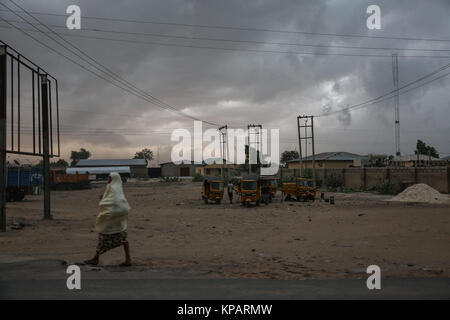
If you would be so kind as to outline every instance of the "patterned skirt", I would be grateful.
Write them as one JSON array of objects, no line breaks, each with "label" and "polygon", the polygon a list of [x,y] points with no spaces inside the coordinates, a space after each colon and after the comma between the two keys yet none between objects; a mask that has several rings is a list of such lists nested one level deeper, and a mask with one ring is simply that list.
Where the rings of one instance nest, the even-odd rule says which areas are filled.
[{"label": "patterned skirt", "polygon": [[112,234],[105,234],[99,233],[99,236],[98,243],[96,251],[97,255],[99,255],[104,253],[112,249],[120,246],[124,244],[128,243],[127,238],[127,232],[125,231],[121,231],[123,232]]}]

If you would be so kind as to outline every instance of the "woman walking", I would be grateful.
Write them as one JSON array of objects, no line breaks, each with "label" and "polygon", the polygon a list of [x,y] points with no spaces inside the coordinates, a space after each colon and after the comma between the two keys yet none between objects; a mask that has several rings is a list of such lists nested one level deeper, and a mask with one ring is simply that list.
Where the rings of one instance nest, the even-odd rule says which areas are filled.
[{"label": "woman walking", "polygon": [[117,173],[114,172],[110,174],[107,186],[104,194],[99,204],[99,214],[98,214],[95,228],[99,235],[98,243],[95,255],[92,259],[85,261],[86,264],[98,265],[99,261],[99,256],[104,253],[112,249],[123,245],[125,254],[125,261],[120,266],[131,266],[132,262],[130,256],[129,244],[127,240],[127,225],[128,215],[131,209],[127,201],[123,192],[121,176]]}]

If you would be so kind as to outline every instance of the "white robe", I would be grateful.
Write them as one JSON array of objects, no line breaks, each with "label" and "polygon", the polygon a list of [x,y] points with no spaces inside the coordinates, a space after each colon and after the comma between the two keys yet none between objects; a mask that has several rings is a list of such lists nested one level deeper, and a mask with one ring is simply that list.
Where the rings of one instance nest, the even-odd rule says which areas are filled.
[{"label": "white robe", "polygon": [[98,214],[95,228],[97,232],[104,234],[110,234],[119,233],[127,229],[127,223],[128,215],[131,209],[127,201],[123,192],[121,176],[117,173],[110,173],[111,181],[107,186],[104,194],[99,204],[99,214]]}]

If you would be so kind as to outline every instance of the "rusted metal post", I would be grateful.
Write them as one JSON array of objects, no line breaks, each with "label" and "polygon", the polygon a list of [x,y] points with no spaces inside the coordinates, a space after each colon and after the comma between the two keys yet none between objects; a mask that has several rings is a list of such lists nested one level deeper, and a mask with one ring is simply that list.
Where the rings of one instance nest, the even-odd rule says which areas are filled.
[{"label": "rusted metal post", "polygon": [[48,82],[47,75],[40,75],[41,83],[41,90],[42,122],[43,151],[43,157],[44,191],[44,219],[51,219],[50,192],[50,148],[49,143],[50,139],[49,134],[49,106],[48,99],[49,101]]},{"label": "rusted metal post", "polygon": [[6,187],[7,173],[6,169],[7,165],[6,158],[6,140],[7,98],[7,64],[6,66],[7,61],[6,48],[4,45],[0,45],[0,232],[6,232]]}]

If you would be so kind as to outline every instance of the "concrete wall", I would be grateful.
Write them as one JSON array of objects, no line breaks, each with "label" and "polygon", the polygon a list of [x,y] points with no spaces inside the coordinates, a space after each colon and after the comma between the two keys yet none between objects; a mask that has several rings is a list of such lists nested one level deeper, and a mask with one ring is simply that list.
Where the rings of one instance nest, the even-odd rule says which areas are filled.
[{"label": "concrete wall", "polygon": [[[442,193],[450,193],[450,167],[418,168],[392,167],[384,168],[355,168],[333,169],[316,169],[316,178],[326,184],[327,179],[332,175],[341,177],[344,187],[355,189],[370,189],[389,180],[394,183],[402,185],[408,185],[418,183],[424,183],[432,187]],[[281,168],[278,175],[282,180],[294,176],[299,176],[301,170],[297,169],[293,169]]]},{"label": "concrete wall", "polygon": [[131,172],[135,177],[146,178],[148,177],[148,168],[145,166],[130,166],[130,170]]},{"label": "concrete wall", "polygon": [[[319,161],[315,161],[315,164],[316,168],[327,168],[332,169],[347,168],[353,165],[353,160],[351,161],[323,161],[317,160]],[[296,169],[300,168],[299,163],[298,161],[294,162],[291,162],[287,164],[289,169]],[[305,168],[312,168],[312,161],[304,161],[303,164]]]},{"label": "concrete wall", "polygon": [[161,173],[162,177],[171,177],[180,176],[180,174],[181,168],[185,168],[188,167],[190,176],[194,176],[196,172],[196,166],[192,164],[186,164],[176,165],[172,163],[164,163],[166,164],[161,164]]}]

